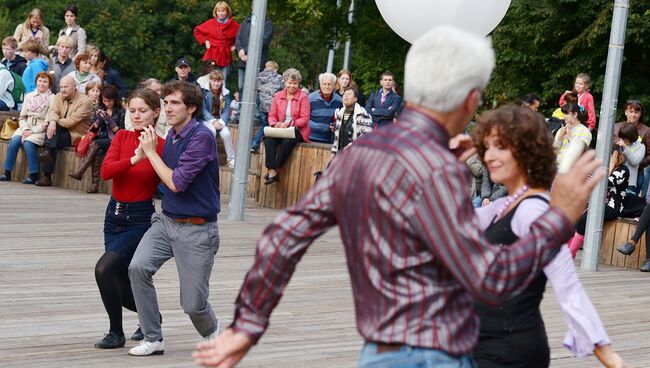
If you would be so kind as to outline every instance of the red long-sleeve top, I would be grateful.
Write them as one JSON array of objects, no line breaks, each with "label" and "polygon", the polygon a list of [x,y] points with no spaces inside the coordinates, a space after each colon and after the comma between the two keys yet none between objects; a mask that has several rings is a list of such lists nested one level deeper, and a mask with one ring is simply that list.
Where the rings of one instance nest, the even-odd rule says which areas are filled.
[{"label": "red long-sleeve top", "polygon": [[[118,131],[111,143],[109,150],[107,152],[101,168],[101,175],[103,180],[113,180],[112,193],[112,197],[120,202],[137,202],[151,200],[155,192],[160,180],[148,159],[143,159],[135,165],[131,165],[131,158],[139,144],[139,132],[125,130],[123,129]],[[157,152],[161,156],[165,141],[158,136]]]}]

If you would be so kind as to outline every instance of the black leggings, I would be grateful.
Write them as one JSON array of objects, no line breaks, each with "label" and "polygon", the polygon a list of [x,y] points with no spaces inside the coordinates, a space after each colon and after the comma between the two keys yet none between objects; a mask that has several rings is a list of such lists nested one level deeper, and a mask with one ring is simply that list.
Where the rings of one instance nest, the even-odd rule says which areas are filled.
[{"label": "black leggings", "polygon": [[[647,231],[650,225],[650,205],[646,205],[640,217],[639,223],[637,224],[635,232],[631,239],[638,243],[643,233]],[[646,250],[646,257],[650,259],[650,242],[646,234],[646,240],[645,244]]]},{"label": "black leggings", "polygon": [[[588,212],[584,212],[576,224],[575,229],[578,234],[583,235],[585,234],[585,232],[587,217]],[[620,216],[619,212],[608,206],[605,206],[604,213],[604,221],[609,221],[614,220]]]},{"label": "black leggings", "polygon": [[119,335],[124,335],[122,323],[122,307],[126,308],[132,311],[137,312],[128,274],[128,265],[115,251],[107,251],[98,261],[95,268],[95,277],[101,296],[103,303],[109,317],[110,325],[110,331]]}]

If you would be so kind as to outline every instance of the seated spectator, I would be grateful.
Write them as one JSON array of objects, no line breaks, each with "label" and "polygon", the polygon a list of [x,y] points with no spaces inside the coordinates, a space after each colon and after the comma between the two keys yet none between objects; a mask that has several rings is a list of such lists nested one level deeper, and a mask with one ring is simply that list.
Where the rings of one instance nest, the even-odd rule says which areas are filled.
[{"label": "seated spectator", "polygon": [[571,141],[575,139],[581,140],[585,145],[585,150],[589,147],[592,137],[590,130],[584,125],[587,120],[587,112],[575,103],[565,103],[561,108],[564,115],[565,125],[559,129],[555,136],[554,146],[557,151],[557,161],[558,163],[562,161]]},{"label": "seated spectator", "polygon": [[52,57],[49,63],[49,70],[53,72],[55,77],[55,87],[54,91],[58,93],[61,78],[76,70],[76,66],[70,57],[73,45],[73,39],[67,36],[62,36],[58,38],[56,45],[57,51],[56,56]]},{"label": "seated spectator", "polygon": [[12,37],[5,37],[2,42],[2,51],[4,58],[0,61],[7,69],[19,75],[22,75],[27,65],[27,62],[25,58],[17,53],[18,49],[18,44],[16,40]]},{"label": "seated spectator", "polygon": [[83,136],[90,125],[90,118],[92,114],[92,101],[84,94],[77,91],[75,80],[69,75],[62,78],[60,84],[60,91],[53,99],[46,117],[45,123],[47,127],[46,137],[44,143],[44,150],[39,156],[39,160],[43,165],[43,175],[35,184],[38,186],[51,186],[52,182],[51,177],[55,167],[58,150],[66,147],[70,147]]},{"label": "seated spectator", "polygon": [[333,157],[341,150],[347,147],[362,135],[371,131],[373,124],[372,119],[365,109],[357,103],[358,97],[358,93],[351,87],[346,89],[342,96],[343,106],[335,111],[334,140],[331,151]]},{"label": "seated spectator", "polygon": [[470,183],[469,193],[472,200],[473,207],[477,208],[481,207],[482,202],[481,193],[481,188],[483,176],[483,166],[477,154],[473,154],[466,162],[472,175],[472,179]]},{"label": "seated spectator", "polygon": [[67,5],[64,10],[64,19],[66,26],[59,31],[58,36],[60,37],[64,35],[72,38],[73,42],[72,50],[70,56],[73,60],[79,54],[84,53],[86,49],[86,44],[87,38],[86,31],[77,24],[78,10],[76,5]]},{"label": "seated spectator", "polygon": [[228,90],[224,84],[224,75],[220,70],[216,69],[211,72],[209,76],[209,89],[202,89],[204,100],[202,118],[206,125],[215,135],[218,133],[224,141],[224,146],[227,157],[227,166],[234,169],[235,161],[235,152],[230,131],[227,125],[230,117],[230,108],[231,98]]},{"label": "seated spectator", "polygon": [[0,64],[0,111],[8,111],[15,107],[15,103],[11,93],[14,87],[14,78],[8,69],[2,64]]},{"label": "seated spectator", "polygon": [[100,74],[98,74],[104,85],[112,85],[118,88],[119,95],[121,99],[126,97],[127,92],[127,88],[119,72],[114,68],[113,68],[111,59],[102,51],[100,49],[99,54],[99,60],[98,64],[101,68]]},{"label": "seated spectator", "polygon": [[392,123],[400,109],[402,104],[402,98],[394,90],[395,83],[394,76],[390,71],[385,71],[380,78],[381,88],[370,95],[366,104],[366,110],[372,115],[374,126],[380,126]]},{"label": "seated spectator", "polygon": [[177,80],[186,81],[192,83],[196,83],[196,79],[192,73],[191,74],[192,69],[190,63],[185,57],[182,57],[177,60],[175,68],[176,76],[171,80]]},{"label": "seated spectator", "polygon": [[632,181],[629,183],[636,186],[636,193],[643,192],[644,196],[647,192],[648,182],[650,178],[650,129],[645,124],[644,107],[640,100],[628,100],[625,105],[624,112],[624,120],[615,124],[614,131],[614,142],[618,136],[619,138],[619,132],[622,127],[628,124],[632,125],[636,128],[640,142],[645,146],[645,153],[643,158],[639,165],[637,178],[636,182]]},{"label": "seated spectator", "polygon": [[74,78],[76,85],[78,91],[85,94],[86,88],[87,83],[91,82],[101,83],[101,79],[95,74],[90,71],[91,70],[90,55],[86,53],[84,53],[77,56],[75,60],[75,65],[77,69],[69,74]]},{"label": "seated spectator", "polygon": [[[607,186],[607,194],[605,199],[604,216],[603,221],[609,221],[614,220],[619,217],[624,209],[624,205],[630,176],[629,168],[625,164],[625,156],[619,152],[619,147],[616,143],[612,145],[609,167],[609,174]],[[575,258],[578,251],[583,245],[588,211],[585,211],[578,221],[575,227],[575,233],[568,243],[573,258]]]},{"label": "seated spectator", "polygon": [[275,94],[269,113],[269,126],[277,128],[294,128],[295,132],[295,138],[275,138],[266,136],[265,140],[266,160],[265,165],[268,171],[265,177],[265,185],[269,185],[279,180],[278,171],[289,158],[293,149],[298,142],[309,142],[310,130],[309,126],[310,108],[309,98],[299,87],[302,77],[299,71],[290,67],[283,74],[285,89]]},{"label": "seated spectator", "polygon": [[236,49],[235,44],[236,38],[240,27],[239,23],[232,18],[232,11],[229,5],[223,1],[218,1],[213,9],[212,18],[202,23],[194,28],[194,36],[198,43],[204,45],[206,50],[202,59],[203,61],[212,60],[216,63],[216,67],[221,71],[226,81],[230,71],[230,66],[233,60],[232,56],[232,52]]},{"label": "seated spectator", "polygon": [[[197,80],[197,82],[202,89],[209,89],[210,87],[209,81],[210,81],[209,77],[211,72],[216,68],[216,64],[213,60],[209,59],[204,61],[201,65],[200,77]],[[225,81],[224,84],[225,86]]]},{"label": "seated spectator", "polygon": [[92,116],[91,121],[95,121],[96,114],[96,110],[98,109],[101,97],[102,84],[95,82],[89,82],[86,86],[85,94],[91,99],[93,106],[94,112]]},{"label": "seated spectator", "polygon": [[346,69],[341,69],[337,74],[337,81],[335,87],[335,93],[341,97],[343,97],[343,94],[346,89],[351,88],[355,90],[355,92],[359,93],[359,89],[357,83],[353,81],[351,73]]},{"label": "seated spectator", "polygon": [[488,205],[494,201],[500,198],[506,197],[508,193],[506,188],[502,184],[493,182],[490,177],[489,172],[486,166],[482,164],[482,177],[480,191],[481,197],[480,203],[477,201],[472,203],[477,207],[484,207]]},{"label": "seated spectator", "polygon": [[341,99],[338,95],[334,94],[334,88],[336,81],[336,75],[326,72],[319,75],[319,90],[309,94],[310,107],[311,113],[310,112],[309,127],[311,132],[309,140],[313,142],[332,144],[333,140],[333,131],[332,127],[334,123],[334,115],[335,111],[343,106]]},{"label": "seated spectator", "polygon": [[[156,127],[156,132],[158,136],[162,138],[166,138],[168,131],[172,127],[168,124],[164,107],[164,102],[161,97],[160,102],[160,111],[159,116],[157,120]],[[139,88],[147,88],[155,91],[160,97],[162,92],[162,84],[158,79],[150,78],[145,80],[140,83]],[[130,110],[126,108],[125,119],[125,129],[133,132],[133,127]]]},{"label": "seated spectator", "polygon": [[36,88],[36,78],[39,73],[48,70],[49,66],[46,60],[39,57],[41,50],[39,44],[34,40],[27,40],[23,46],[23,54],[28,61],[27,66],[22,75],[23,83],[25,87],[25,93],[33,92]]},{"label": "seated spectator", "polygon": [[528,107],[532,110],[536,112],[537,112],[541,103],[541,99],[535,94],[533,93],[529,93],[520,97],[515,101],[517,105],[522,106]]},{"label": "seated spectator", "polygon": [[239,121],[239,117],[240,107],[239,103],[240,99],[239,96],[239,92],[235,92],[231,101],[230,108],[230,122],[233,124],[237,124]]},{"label": "seated spectator", "polygon": [[87,193],[97,193],[99,187],[101,163],[108,149],[113,138],[119,129],[124,129],[124,122],[125,110],[122,106],[117,87],[110,85],[106,85],[102,88],[101,95],[101,101],[97,110],[96,117],[90,129],[97,133],[88,151],[84,157],[76,171],[68,175],[77,180],[81,180],[86,170],[92,165],[92,183]]},{"label": "seated spectator", "polygon": [[625,165],[629,170],[629,184],[627,188],[628,192],[634,195],[638,194],[638,189],[636,185],[639,166],[645,155],[645,145],[638,139],[639,137],[636,127],[632,124],[626,124],[622,126],[618,132],[618,138],[614,139],[614,143],[619,146],[619,153],[625,157]]},{"label": "seated spectator", "polygon": [[278,64],[274,61],[268,61],[265,65],[265,69],[259,73],[257,83],[259,106],[259,114],[260,126],[252,142],[251,147],[251,152],[257,152],[259,149],[263,135],[263,131],[264,127],[268,126],[268,115],[275,94],[284,87],[284,81],[281,75],[277,72],[279,68]]},{"label": "seated spectator", "polygon": [[29,174],[23,181],[24,184],[34,184],[38,179],[39,166],[37,152],[37,146],[42,146],[45,139],[45,132],[46,128],[45,119],[53,96],[51,89],[54,82],[53,76],[46,72],[39,72],[36,78],[36,90],[26,95],[21,109],[19,120],[19,127],[11,138],[4,165],[5,170],[4,175],[0,176],[0,181],[7,181],[11,180],[11,172],[15,166],[16,159],[21,145],[25,152]]},{"label": "seated spectator", "polygon": [[43,50],[48,50],[49,44],[50,32],[48,28],[44,26],[44,17],[42,11],[36,7],[29,14],[25,22],[18,25],[15,30],[13,37],[18,43],[18,49],[21,50],[24,42],[30,39],[36,40],[42,46]]},{"label": "seated spectator", "polygon": [[97,75],[101,78],[105,77],[104,76],[104,72],[103,65],[101,65],[100,56],[101,52],[99,48],[92,44],[88,44],[85,52],[90,55],[91,72]]}]

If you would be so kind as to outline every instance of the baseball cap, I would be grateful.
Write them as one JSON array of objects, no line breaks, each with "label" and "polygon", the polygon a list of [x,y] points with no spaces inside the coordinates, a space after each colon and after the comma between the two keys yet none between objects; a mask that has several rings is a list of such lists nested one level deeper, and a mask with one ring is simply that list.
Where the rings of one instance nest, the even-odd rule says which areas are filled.
[{"label": "baseball cap", "polygon": [[189,62],[185,57],[180,57],[176,62],[176,67],[185,66],[191,66]]}]

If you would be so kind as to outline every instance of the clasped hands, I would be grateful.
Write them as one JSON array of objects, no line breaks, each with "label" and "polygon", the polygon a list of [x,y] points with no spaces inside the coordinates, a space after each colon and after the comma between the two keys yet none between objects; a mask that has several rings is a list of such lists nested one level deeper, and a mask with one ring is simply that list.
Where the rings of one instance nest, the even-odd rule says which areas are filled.
[{"label": "clasped hands", "polygon": [[140,143],[134,152],[134,155],[131,160],[132,164],[135,164],[145,158],[157,154],[156,150],[158,142],[158,140],[155,129],[151,126],[146,126],[140,134],[139,139]]}]

